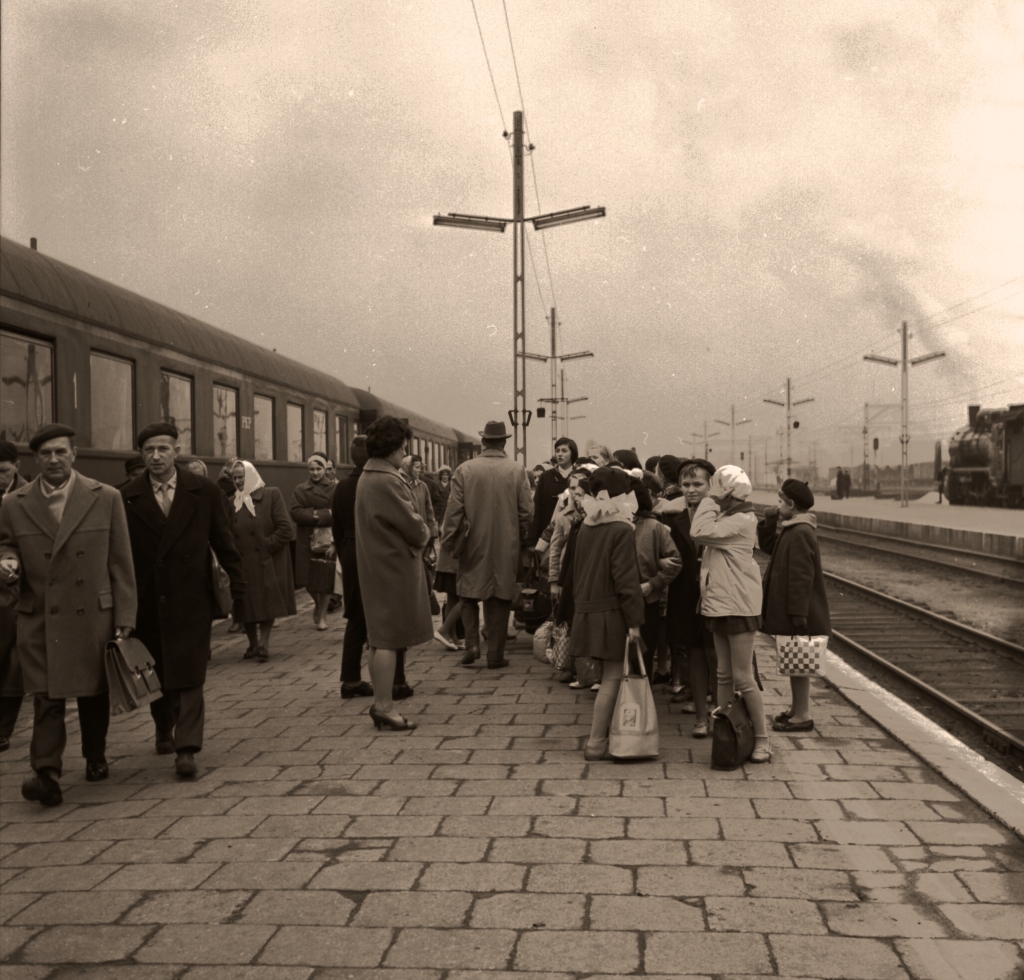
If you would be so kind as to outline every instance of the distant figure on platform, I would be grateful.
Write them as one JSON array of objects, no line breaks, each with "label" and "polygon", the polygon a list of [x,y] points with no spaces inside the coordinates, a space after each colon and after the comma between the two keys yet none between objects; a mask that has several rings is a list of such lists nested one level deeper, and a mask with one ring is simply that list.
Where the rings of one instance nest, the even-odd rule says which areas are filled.
[{"label": "distant figure on platform", "polygon": [[441,540],[453,554],[458,553],[457,592],[463,603],[462,614],[466,637],[466,650],[461,662],[465,666],[471,666],[480,656],[480,618],[478,602],[483,601],[487,640],[487,667],[496,669],[509,665],[504,656],[510,609],[520,565],[520,551],[528,536],[533,509],[526,472],[523,466],[507,456],[504,447],[509,435],[503,421],[490,421],[481,433],[483,450],[480,455],[456,468]]},{"label": "distant figure on platform", "polygon": [[122,490],[127,486],[145,470],[145,461],[141,454],[134,454],[125,461],[124,468],[126,476],[125,480],[116,486],[116,490]]},{"label": "distant figure on platform", "polygon": [[34,696],[34,719],[30,758],[35,775],[22,782],[22,797],[52,807],[64,800],[59,782],[66,740],[65,699],[77,697],[86,779],[93,782],[108,778],[105,750],[109,718],[109,700],[104,661],[105,646],[112,638],[129,635],[136,619],[136,587],[124,505],[117,490],[75,472],[74,430],[53,423],[40,429],[29,443],[41,476],[4,496],[0,512],[0,579],[9,588],[19,581],[16,649],[26,691]]},{"label": "distant figure on platform", "polygon": [[946,488],[949,472],[949,468],[947,466],[943,466],[939,472],[938,485],[938,503],[941,505],[943,501],[943,493],[946,492],[948,500],[948,491]]},{"label": "distant figure on platform", "polygon": [[409,488],[398,472],[412,431],[404,420],[384,415],[367,427],[367,460],[356,488],[355,517],[357,566],[371,656],[371,670],[375,703],[369,713],[377,730],[385,726],[393,730],[410,730],[416,727],[394,710],[393,693],[398,652],[430,640],[434,634],[427,594],[423,582],[422,553],[430,538],[430,529],[415,508]]},{"label": "distant figure on platform", "polygon": [[250,645],[242,659],[269,660],[269,642],[275,619],[296,615],[295,587],[293,579],[289,542],[295,538],[295,528],[288,514],[280,489],[266,486],[253,465],[246,461],[237,461],[232,469],[237,490],[232,505],[232,528],[246,586],[244,598],[236,605],[237,615],[245,630]]},{"label": "distant figure on platform", "polygon": [[297,527],[295,555],[295,587],[307,589],[314,601],[313,617],[316,628],[322,631],[328,629],[327,615],[333,588],[326,591],[315,591],[309,587],[310,562],[313,557],[326,558],[332,542],[329,530],[332,522],[331,509],[337,482],[327,474],[328,460],[325,454],[319,451],[313,453],[307,460],[308,479],[293,490],[290,514]]},{"label": "distant figure on platform", "polygon": [[569,487],[569,478],[579,457],[577,445],[573,440],[563,436],[555,441],[554,452],[557,465],[538,474],[534,496],[534,511],[527,540],[527,546],[536,548],[540,537],[551,521],[559,498]]},{"label": "distant figure on platform", "polygon": [[187,471],[195,475],[208,478],[208,469],[206,463],[202,460],[197,458],[193,458],[187,461],[186,467]]},{"label": "distant figure on platform", "polygon": [[202,748],[205,713],[203,688],[209,659],[212,622],[217,608],[210,555],[211,548],[230,579],[236,611],[245,592],[241,563],[221,491],[213,482],[175,465],[179,451],[177,427],[160,421],[143,428],[136,441],[146,461],[146,471],[122,491],[126,507],[139,600],[136,633],[153,657],[164,694],[149,706],[155,725],[156,751],[160,754],[176,753],[175,770],[180,777],[192,777],[198,772],[194,757]]},{"label": "distant figure on platform", "polygon": [[[0,576],[0,752],[6,751],[10,744],[10,739],[17,721],[25,692],[20,666],[15,652],[16,636],[18,589],[15,581],[7,585]],[[0,439],[0,507],[5,496],[25,486],[27,482],[19,473],[19,454],[16,444]]]}]

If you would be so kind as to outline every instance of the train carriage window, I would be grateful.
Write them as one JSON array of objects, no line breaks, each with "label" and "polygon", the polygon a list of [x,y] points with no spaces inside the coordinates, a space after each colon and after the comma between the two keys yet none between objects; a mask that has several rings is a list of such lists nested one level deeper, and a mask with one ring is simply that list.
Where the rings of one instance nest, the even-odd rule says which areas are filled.
[{"label": "train carriage window", "polygon": [[238,453],[238,392],[234,389],[214,384],[213,389],[214,455],[224,457],[235,457]]},{"label": "train carriage window", "polygon": [[327,411],[313,409],[313,441],[312,452],[321,452],[329,457],[330,455],[327,442],[328,438],[327,429]]},{"label": "train carriage window", "polygon": [[304,443],[303,406],[291,403],[287,403],[287,460],[291,462],[301,462],[305,460]]},{"label": "train carriage window", "polygon": [[16,443],[27,443],[39,429],[53,421],[53,349],[52,344],[0,330],[0,418],[0,438]]},{"label": "train carriage window", "polygon": [[335,415],[335,440],[337,457],[337,461],[341,463],[346,463],[350,462],[349,455],[349,443],[348,420],[345,416]]},{"label": "train carriage window", "polygon": [[134,449],[134,362],[93,351],[90,356],[91,443],[93,448],[109,450],[130,451]]},{"label": "train carriage window", "polygon": [[266,396],[254,395],[254,413],[253,426],[255,442],[255,458],[259,460],[273,460],[275,456],[275,406],[274,399]]},{"label": "train carriage window", "polygon": [[191,378],[166,371],[161,371],[161,384],[160,399],[162,420],[170,423],[179,429],[179,444],[182,454],[191,455],[193,451],[193,383]]}]

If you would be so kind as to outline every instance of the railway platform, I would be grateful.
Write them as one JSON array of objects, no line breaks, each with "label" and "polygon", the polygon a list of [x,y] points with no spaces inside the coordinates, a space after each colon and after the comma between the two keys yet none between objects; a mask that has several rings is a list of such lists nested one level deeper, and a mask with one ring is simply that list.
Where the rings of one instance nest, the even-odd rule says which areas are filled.
[{"label": "railway platform", "polygon": [[[834,500],[823,494],[816,494],[814,511],[822,526],[842,527],[897,538],[1011,558],[1024,559],[1024,511],[1000,508],[939,505],[935,493],[902,509],[898,500],[857,497]],[[767,490],[755,490],[750,499],[757,505],[771,505],[777,502],[777,493]]]},{"label": "railway platform", "polygon": [[[300,615],[279,624],[268,664],[241,660],[245,642],[219,626],[207,688],[207,739],[198,780],[178,780],[168,757],[155,755],[147,711],[112,719],[107,783],[87,784],[73,733],[66,758],[65,805],[50,810],[21,801],[18,786],[27,768],[28,710],[0,762],[0,972],[4,980],[366,980],[568,980],[583,977],[772,977],[850,980],[1008,980],[1021,977],[1024,963],[1024,842],[829,685],[814,681],[815,731],[772,737],[773,762],[732,772],[710,770],[710,742],[690,738],[691,720],[660,694],[661,757],[643,764],[585,763],[581,755],[594,695],[561,687],[533,657],[525,634],[510,649],[511,666],[500,672],[458,666],[458,656],[433,643],[410,652],[408,674],[416,694],[401,707],[420,724],[413,733],[376,733],[366,716],[367,699],[339,700],[338,667],[344,620],[335,615],[327,632],[314,631],[307,603]],[[774,674],[767,645],[759,647],[769,713],[785,705],[788,683]]]}]

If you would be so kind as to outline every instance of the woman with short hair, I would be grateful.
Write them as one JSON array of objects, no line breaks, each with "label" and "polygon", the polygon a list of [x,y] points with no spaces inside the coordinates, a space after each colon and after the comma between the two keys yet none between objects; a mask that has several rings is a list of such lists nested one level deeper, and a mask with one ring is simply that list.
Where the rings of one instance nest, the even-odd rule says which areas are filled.
[{"label": "woman with short hair", "polygon": [[332,502],[337,483],[330,473],[330,462],[324,453],[316,451],[307,460],[308,479],[293,490],[290,514],[297,527],[295,563],[295,585],[300,588],[305,587],[314,600],[313,617],[317,630],[328,630],[327,615],[333,589],[333,575],[331,581],[331,588],[325,591],[310,589],[310,564],[312,559],[332,557],[333,541],[330,529],[332,522]]},{"label": "woman with short hair", "polygon": [[427,594],[423,585],[422,552],[432,536],[428,525],[416,511],[408,484],[401,477],[399,469],[412,431],[403,420],[385,415],[368,426],[366,448],[369,456],[357,486],[355,508],[357,564],[371,658],[371,672],[375,703],[369,710],[376,729],[410,730],[416,727],[394,710],[393,688],[398,652],[432,639],[433,627]]}]

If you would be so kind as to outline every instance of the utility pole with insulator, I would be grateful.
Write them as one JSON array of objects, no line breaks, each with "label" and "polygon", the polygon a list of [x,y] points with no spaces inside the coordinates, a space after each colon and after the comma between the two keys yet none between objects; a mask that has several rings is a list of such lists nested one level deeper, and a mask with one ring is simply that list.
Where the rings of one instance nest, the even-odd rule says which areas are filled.
[{"label": "utility pole with insulator", "polygon": [[786,411],[785,446],[785,461],[787,478],[792,477],[791,434],[791,430],[799,427],[799,421],[793,421],[791,417],[793,407],[815,401],[812,397],[795,402],[791,402],[791,379],[787,377],[786,382],[786,402],[769,399],[763,399],[764,402],[784,407]]},{"label": "utility pole with insulator", "polygon": [[715,420],[716,424],[729,425],[731,434],[731,453],[729,462],[736,464],[736,449],[735,432],[737,425],[747,424],[753,420],[745,418],[738,423],[735,418],[735,405],[731,405],[731,420],[727,422],[722,420]]}]

